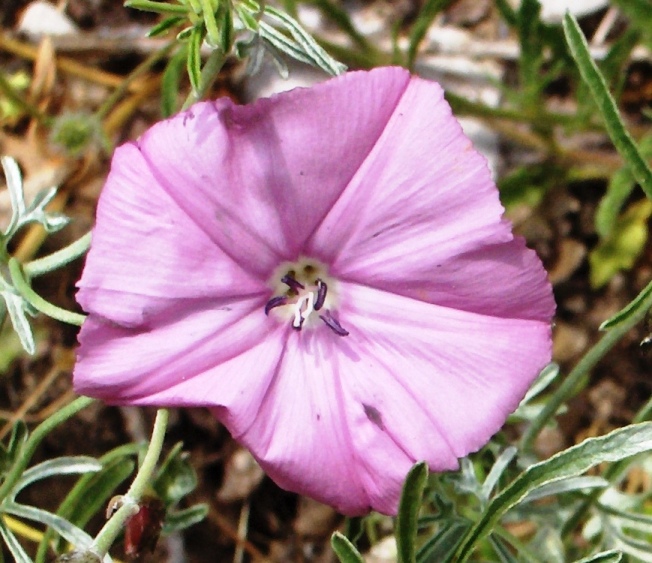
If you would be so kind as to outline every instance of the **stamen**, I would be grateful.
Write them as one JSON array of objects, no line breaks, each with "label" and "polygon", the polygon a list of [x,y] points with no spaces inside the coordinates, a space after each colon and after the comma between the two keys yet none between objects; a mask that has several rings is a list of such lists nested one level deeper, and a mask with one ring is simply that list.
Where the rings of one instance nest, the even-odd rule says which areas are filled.
[{"label": "stamen", "polygon": [[288,299],[287,296],[282,295],[276,296],[272,298],[266,303],[264,311],[267,316],[269,313],[273,308],[285,305]]},{"label": "stamen", "polygon": [[329,311],[327,311],[323,314],[320,314],[319,317],[324,321],[326,325],[334,331],[337,335],[341,336],[345,336],[350,335],[348,331],[344,329],[336,319],[332,317]]},{"label": "stamen", "polygon": [[318,311],[322,308],[325,302],[327,291],[327,284],[320,279],[317,279],[317,289],[318,287],[317,297],[314,306],[314,310]]},{"label": "stamen", "polygon": [[305,286],[292,277],[290,274],[286,274],[281,278],[281,282],[289,286],[293,290],[298,293],[301,290],[305,289]]}]

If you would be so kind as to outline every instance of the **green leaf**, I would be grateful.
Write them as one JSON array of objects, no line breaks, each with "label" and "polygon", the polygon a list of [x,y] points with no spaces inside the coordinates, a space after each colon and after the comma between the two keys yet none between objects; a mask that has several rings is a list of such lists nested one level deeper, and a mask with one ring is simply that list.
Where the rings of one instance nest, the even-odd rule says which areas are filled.
[{"label": "green leaf", "polygon": [[548,496],[563,494],[568,492],[588,489],[593,488],[602,488],[607,487],[611,484],[606,479],[596,476],[579,476],[557,481],[543,485],[529,492],[527,496],[521,501],[521,504],[535,501]]},{"label": "green leaf", "polygon": [[165,2],[159,2],[151,0],[127,0],[123,3],[125,7],[129,8],[158,13],[170,13],[182,15],[187,15],[188,9],[184,6],[172,4]]},{"label": "green leaf", "polygon": [[313,64],[313,62],[296,43],[273,27],[265,22],[261,21],[259,24],[259,32],[262,39],[263,39],[276,49],[297,60],[309,64]]},{"label": "green leaf", "polygon": [[168,534],[188,528],[204,520],[209,512],[208,504],[200,503],[185,509],[169,511],[166,516],[162,531],[163,534]]},{"label": "green leaf", "polygon": [[13,557],[15,563],[33,563],[31,559],[22,547],[14,535],[6,526],[2,518],[0,518],[0,536],[2,536],[4,543]]},{"label": "green leaf", "polygon": [[507,467],[518,451],[516,447],[511,446],[507,448],[499,455],[482,485],[480,496],[481,500],[486,503],[498,481]]},{"label": "green leaf", "polygon": [[32,467],[25,471],[12,490],[12,497],[18,494],[19,491],[36,481],[57,475],[65,475],[96,472],[102,469],[102,464],[94,458],[86,456],[66,456],[45,461]]},{"label": "green leaf", "polygon": [[623,168],[616,171],[612,176],[607,187],[605,195],[601,200],[596,211],[595,220],[595,225],[598,235],[603,239],[608,238],[613,232],[616,226],[621,209],[635,187],[635,182],[628,168]]},{"label": "green leaf", "polygon": [[203,26],[195,26],[190,33],[187,56],[187,71],[193,90],[197,95],[201,90],[201,46],[204,39],[205,33]]},{"label": "green leaf", "polygon": [[543,60],[543,48],[540,30],[541,26],[540,17],[539,18],[541,7],[538,0],[522,0],[517,19],[520,48],[521,53],[519,67],[521,94],[523,107],[530,111],[538,107],[541,86],[540,71]]},{"label": "green leaf", "polygon": [[450,561],[453,554],[456,550],[464,536],[471,526],[471,522],[467,520],[461,520],[457,519],[448,522],[433,536],[422,545],[417,554],[416,559],[417,563],[440,563]]},{"label": "green leaf", "polygon": [[110,497],[114,495],[118,486],[126,480],[133,472],[135,468],[135,462],[125,458],[108,463],[100,472],[84,480],[83,486],[79,489],[71,491],[59,510],[58,514],[69,519],[73,523],[81,527],[85,526],[91,517],[103,509]]},{"label": "green leaf", "polygon": [[622,558],[622,552],[618,550],[607,550],[588,557],[575,561],[575,563],[619,563]]},{"label": "green leaf", "polygon": [[618,220],[609,237],[599,242],[597,246],[589,253],[590,279],[592,288],[600,288],[610,281],[615,274],[622,270],[630,270],[645,248],[648,237],[648,220],[652,214],[652,200],[643,200],[630,206],[627,210]]},{"label": "green leaf", "polygon": [[202,7],[202,14],[207,34],[207,40],[210,46],[214,48],[218,47],[220,44],[220,32],[218,28],[214,12],[210,4],[210,0],[200,0]]},{"label": "green leaf", "polygon": [[620,311],[610,318],[602,323],[599,328],[601,330],[609,330],[615,326],[625,322],[634,315],[638,313],[642,306],[649,308],[645,303],[652,294],[652,281],[637,295],[637,297]]},{"label": "green leaf", "polygon": [[604,79],[593,60],[591,59],[586,40],[576,20],[570,13],[566,13],[563,22],[563,28],[569,48],[584,81],[588,86],[604,120],[609,135],[616,148],[627,164],[648,198],[652,198],[652,171],[638,149],[623,123],[614,100],[608,90]]},{"label": "green leaf", "polygon": [[445,9],[451,0],[426,0],[415,21],[410,32],[407,61],[408,68],[413,68],[418,52],[419,47],[435,18],[441,11]]},{"label": "green leaf", "polygon": [[544,461],[531,466],[520,474],[515,480],[491,501],[480,519],[469,532],[457,553],[457,561],[466,561],[478,541],[487,536],[500,519],[515,505],[520,502],[533,490],[545,484],[580,475],[592,467],[604,462],[614,462],[652,449],[652,421],[621,428],[601,437],[589,439],[575,446],[563,451]]},{"label": "green leaf", "polygon": [[[270,6],[265,5],[264,10],[264,14],[272,20],[280,24],[289,32],[295,43],[307,58],[309,62],[321,68],[325,71],[333,75],[338,75],[342,73],[346,70],[346,66],[333,59],[314,39],[309,33],[307,33],[299,23],[287,14]],[[262,31],[262,21],[260,25]]]},{"label": "green leaf", "polygon": [[494,551],[499,559],[500,563],[519,563],[519,560],[515,558],[510,549],[504,540],[503,540],[495,534],[491,534],[489,537],[489,541]]},{"label": "green leaf", "polygon": [[4,298],[7,310],[14,330],[18,336],[24,350],[32,356],[35,352],[35,342],[31,326],[27,317],[28,307],[24,298],[12,290],[6,289],[0,291],[0,295]]},{"label": "green leaf", "polygon": [[560,369],[559,365],[553,362],[549,364],[543,369],[529,389],[520,404],[525,404],[531,401],[546,389],[557,377]]},{"label": "green leaf", "polygon": [[12,213],[9,225],[5,232],[5,236],[9,237],[17,228],[19,218],[25,214],[26,206],[25,206],[23,185],[21,172],[16,160],[11,157],[5,156],[0,158],[5,178],[7,189],[9,193]]},{"label": "green leaf", "polygon": [[161,90],[161,113],[164,118],[169,117],[177,112],[178,98],[182,74],[184,67],[184,63],[187,57],[187,50],[183,47],[171,57],[166,67],[162,77]]},{"label": "green leaf", "polygon": [[351,542],[344,535],[339,532],[335,532],[331,537],[331,547],[341,563],[364,563],[364,560],[362,556]]},{"label": "green leaf", "polygon": [[186,19],[181,17],[175,16],[170,16],[152,27],[146,36],[149,38],[160,36],[181,23]]},{"label": "green leaf", "polygon": [[[635,186],[635,181],[628,167],[623,167],[615,172],[610,180],[607,190],[600,202],[597,209],[595,219],[596,231],[602,239],[608,238],[612,233],[615,227],[622,208]],[[652,157],[652,133],[643,137],[640,142],[640,150],[645,159]]]},{"label": "green leaf", "polygon": [[496,0],[495,4],[501,15],[509,27],[515,27],[518,22],[518,17],[512,6],[508,0]]},{"label": "green leaf", "polygon": [[196,473],[189,460],[189,456],[182,451],[182,443],[177,443],[163,462],[153,483],[153,488],[165,504],[167,506],[175,505],[182,499],[195,489],[197,485],[197,478]]},{"label": "green leaf", "polygon": [[41,523],[53,529],[67,541],[78,547],[85,548],[91,545],[93,540],[88,534],[65,519],[49,512],[35,507],[11,502],[5,502],[2,506],[3,512],[22,518]]},{"label": "green leaf", "polygon": [[230,4],[224,3],[220,3],[220,8],[218,13],[221,25],[220,26],[220,30],[219,45],[223,52],[226,54],[230,53],[233,45],[234,31],[233,13],[230,7]]},{"label": "green leaf", "polygon": [[407,476],[402,490],[396,523],[396,538],[399,563],[416,563],[416,539],[418,528],[418,516],[428,477],[428,465],[422,461],[413,466]]}]

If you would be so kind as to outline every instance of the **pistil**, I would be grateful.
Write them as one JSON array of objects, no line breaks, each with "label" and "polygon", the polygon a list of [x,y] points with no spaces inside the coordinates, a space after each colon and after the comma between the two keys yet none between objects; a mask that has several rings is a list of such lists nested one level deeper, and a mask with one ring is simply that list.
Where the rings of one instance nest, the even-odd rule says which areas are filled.
[{"label": "pistil", "polygon": [[332,306],[336,302],[329,294],[328,285],[320,275],[325,273],[325,268],[309,263],[299,263],[288,264],[287,269],[283,268],[278,274],[277,280],[288,288],[282,293],[271,298],[266,304],[264,310],[267,316],[272,310],[282,307],[290,307],[289,312],[293,329],[301,330],[306,326],[306,322],[315,311],[322,311],[318,315],[326,325],[339,336],[345,336],[349,334],[333,316],[327,308]]}]

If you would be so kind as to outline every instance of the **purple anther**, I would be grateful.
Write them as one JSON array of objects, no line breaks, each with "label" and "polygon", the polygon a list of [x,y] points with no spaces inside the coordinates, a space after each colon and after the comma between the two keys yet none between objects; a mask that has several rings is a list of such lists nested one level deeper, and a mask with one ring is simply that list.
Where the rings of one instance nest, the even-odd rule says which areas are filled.
[{"label": "purple anther", "polygon": [[281,282],[285,284],[297,293],[301,290],[305,289],[304,285],[299,282],[287,273],[282,279],[281,277]]},{"label": "purple anther", "polygon": [[281,296],[276,296],[272,298],[266,303],[264,311],[267,316],[271,310],[276,307],[284,305],[287,303],[288,298],[283,295],[279,295]]},{"label": "purple anther", "polygon": [[329,311],[324,312],[326,313],[320,315],[319,318],[323,320],[328,327],[332,329],[334,332],[340,336],[345,336],[350,335],[348,331],[344,329],[336,319],[332,317]]},{"label": "purple anther", "polygon": [[326,298],[327,292],[327,284],[320,279],[317,279],[317,289],[318,287],[317,297],[314,304],[314,310],[319,311],[323,306]]}]

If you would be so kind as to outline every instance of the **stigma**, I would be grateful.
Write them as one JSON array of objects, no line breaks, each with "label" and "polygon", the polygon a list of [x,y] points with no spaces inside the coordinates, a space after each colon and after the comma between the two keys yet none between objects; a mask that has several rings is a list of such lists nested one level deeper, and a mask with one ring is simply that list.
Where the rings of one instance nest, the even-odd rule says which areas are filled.
[{"label": "stigma", "polygon": [[266,316],[272,313],[279,318],[290,322],[293,329],[300,331],[306,328],[314,328],[322,323],[340,337],[350,334],[331,313],[337,307],[337,298],[336,283],[329,278],[325,267],[316,261],[303,258],[296,262],[284,264],[278,268],[270,280],[270,284],[274,291],[274,295],[266,304],[264,309]]}]

